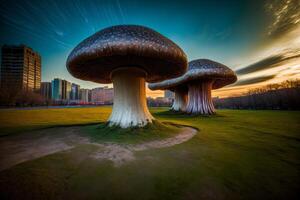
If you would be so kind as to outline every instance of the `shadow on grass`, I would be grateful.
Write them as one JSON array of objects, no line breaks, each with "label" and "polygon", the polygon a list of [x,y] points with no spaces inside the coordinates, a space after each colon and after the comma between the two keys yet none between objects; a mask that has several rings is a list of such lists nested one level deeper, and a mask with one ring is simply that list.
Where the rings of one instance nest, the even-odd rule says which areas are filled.
[{"label": "shadow on grass", "polygon": [[227,116],[217,113],[216,113],[212,115],[193,114],[188,114],[184,112],[180,111],[176,111],[168,110],[167,111],[157,112],[152,115],[159,117],[163,117],[180,118],[197,118],[214,118],[225,117]]}]

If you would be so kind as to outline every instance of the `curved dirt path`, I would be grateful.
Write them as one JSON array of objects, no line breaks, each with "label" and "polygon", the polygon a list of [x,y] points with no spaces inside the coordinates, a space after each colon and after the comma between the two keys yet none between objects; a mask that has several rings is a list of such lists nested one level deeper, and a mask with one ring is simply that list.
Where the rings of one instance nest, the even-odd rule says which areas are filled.
[{"label": "curved dirt path", "polygon": [[141,151],[149,149],[153,149],[170,147],[179,144],[183,143],[187,141],[197,134],[197,130],[193,128],[188,127],[184,127],[180,133],[173,137],[168,138],[161,140],[156,140],[139,144],[134,145],[122,144],[104,144],[105,149],[106,150],[97,152],[94,154],[92,154],[92,157],[96,159],[107,159],[113,162],[115,166],[119,166],[129,161],[131,161],[135,159],[134,154],[135,151]]},{"label": "curved dirt path", "polygon": [[[78,134],[80,127],[66,127],[62,128],[53,128],[35,131],[35,134],[27,133],[20,135],[0,138],[0,172],[21,163],[59,152],[69,150],[80,144],[91,144],[100,147],[99,150],[90,155],[91,158],[96,159],[106,159],[112,161],[115,167],[135,159],[134,152],[141,151],[149,149],[170,147],[187,141],[193,137],[197,132],[197,130],[189,127],[182,128],[182,131],[175,136],[161,140],[157,140],[134,145],[109,143],[95,143],[90,141],[88,137],[83,137]],[[60,134],[52,134],[54,133],[62,133]]]}]

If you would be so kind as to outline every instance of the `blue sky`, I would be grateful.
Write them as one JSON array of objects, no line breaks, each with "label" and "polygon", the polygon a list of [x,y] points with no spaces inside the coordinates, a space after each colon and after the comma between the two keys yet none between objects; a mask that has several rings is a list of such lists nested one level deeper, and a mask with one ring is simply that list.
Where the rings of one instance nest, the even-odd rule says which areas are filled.
[{"label": "blue sky", "polygon": [[[295,9],[300,8],[300,0],[284,0],[250,1],[246,0],[234,1],[170,1],[162,0],[158,1],[120,0],[87,0],[83,1],[77,0],[29,0],[25,1],[7,0],[1,0],[0,9],[0,23],[1,27],[0,38],[0,44],[27,44],[42,55],[42,81],[49,81],[55,77],[63,78],[73,82],[79,83],[82,87],[91,88],[99,86],[99,84],[83,81],[73,78],[67,71],[65,65],[66,59],[71,50],[82,40],[103,28],[114,25],[123,24],[137,24],[150,27],[168,37],[181,46],[188,56],[189,60],[200,58],[212,59],[225,64],[236,70],[250,66],[274,54],[283,54],[274,50],[274,46],[279,47],[286,45],[296,48],[299,43],[285,44],[283,38],[298,39],[291,33],[299,27],[299,15]],[[244,73],[241,78],[246,75],[246,80],[248,75]]]}]

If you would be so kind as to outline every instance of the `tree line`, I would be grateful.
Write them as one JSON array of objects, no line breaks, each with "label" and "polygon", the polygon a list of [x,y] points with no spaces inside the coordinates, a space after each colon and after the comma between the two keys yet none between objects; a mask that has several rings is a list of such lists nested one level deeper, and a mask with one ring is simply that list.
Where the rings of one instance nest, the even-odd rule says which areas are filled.
[{"label": "tree line", "polygon": [[298,79],[296,80],[288,80],[280,83],[274,84],[270,84],[260,88],[250,90],[245,94],[241,96],[236,97],[222,98],[215,98],[213,99],[215,107],[221,109],[225,108],[230,109],[261,109],[284,110],[300,110],[300,80]]},{"label": "tree line", "polygon": [[32,91],[28,91],[13,89],[5,89],[1,88],[0,91],[0,107],[14,107],[33,106],[37,106],[48,105],[50,100],[48,100],[46,99],[37,92]]}]

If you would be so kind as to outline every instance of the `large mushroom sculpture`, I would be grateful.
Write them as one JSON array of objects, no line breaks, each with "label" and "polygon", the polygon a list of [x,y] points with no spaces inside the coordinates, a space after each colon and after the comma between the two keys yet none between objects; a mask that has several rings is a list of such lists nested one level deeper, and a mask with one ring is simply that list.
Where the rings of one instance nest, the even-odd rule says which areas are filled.
[{"label": "large mushroom sculpture", "polygon": [[175,96],[174,101],[171,108],[172,111],[179,111],[183,112],[186,111],[186,107],[188,99],[188,88],[187,84],[183,83],[181,83],[181,78],[179,77],[180,78],[175,78],[156,83],[152,83],[148,84],[149,89],[154,90],[169,90],[175,93]]},{"label": "large mushroom sculpture", "polygon": [[209,115],[215,113],[215,109],[212,101],[211,92],[212,89],[217,89],[236,82],[237,78],[236,73],[226,66],[217,62],[211,60],[205,59],[197,59],[189,62],[188,66],[188,70],[180,79],[180,83],[188,83],[188,103],[186,108],[186,112],[190,114],[200,114]]},{"label": "large mushroom sculpture", "polygon": [[84,40],[69,54],[67,61],[67,69],[73,76],[80,79],[104,84],[113,83],[114,91],[113,109],[108,121],[110,126],[117,126],[124,128],[135,126],[141,127],[153,122],[154,117],[149,112],[146,101],[145,82],[158,82],[163,80],[180,76],[186,71],[187,65],[187,59],[183,50],[172,41],[159,33],[147,27],[135,25],[119,25],[106,28],[98,32]]}]

